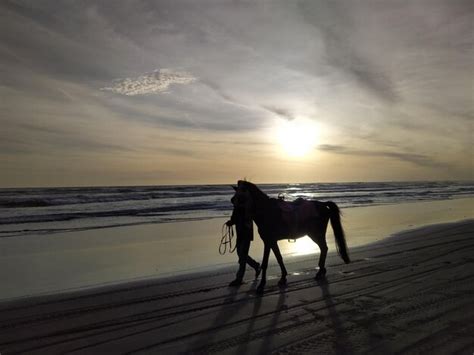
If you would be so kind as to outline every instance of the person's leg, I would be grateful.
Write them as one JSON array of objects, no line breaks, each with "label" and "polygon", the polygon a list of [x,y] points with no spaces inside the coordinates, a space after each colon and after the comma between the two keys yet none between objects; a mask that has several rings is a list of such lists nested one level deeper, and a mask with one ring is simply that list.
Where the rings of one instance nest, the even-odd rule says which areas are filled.
[{"label": "person's leg", "polygon": [[243,243],[242,239],[237,236],[237,240],[236,249],[239,260],[238,259],[239,264],[239,268],[236,274],[236,279],[231,282],[229,286],[238,286],[242,284],[242,282],[245,272],[246,262],[245,243]]},{"label": "person's leg", "polygon": [[248,255],[249,250],[250,246],[251,240],[247,239],[242,241],[241,255],[239,256],[242,261],[245,262],[250,266],[255,269],[255,268],[258,264],[255,260]]},{"label": "person's leg", "polygon": [[258,278],[259,275],[261,270],[260,264],[249,255],[248,255],[251,242],[251,241],[252,240],[248,239],[242,243],[242,249],[241,254],[242,252],[242,259],[245,255],[246,264],[247,264],[255,270],[255,278]]},{"label": "person's leg", "polygon": [[236,276],[237,279],[243,280],[244,275],[246,270],[246,262],[247,258],[248,248],[247,244],[245,240],[240,240],[238,244],[237,251],[239,259],[239,269]]}]

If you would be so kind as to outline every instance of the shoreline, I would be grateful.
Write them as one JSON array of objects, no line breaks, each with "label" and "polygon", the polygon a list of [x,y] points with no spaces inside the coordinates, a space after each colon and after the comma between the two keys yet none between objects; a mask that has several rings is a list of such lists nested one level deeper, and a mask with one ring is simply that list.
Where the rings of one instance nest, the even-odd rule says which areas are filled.
[{"label": "shoreline", "polygon": [[246,283],[238,289],[228,288],[227,284],[233,277],[233,271],[197,274],[145,282],[135,282],[67,294],[59,294],[0,303],[0,348],[3,352],[53,353],[62,352],[115,352],[146,353],[215,352],[244,353],[316,351],[320,353],[419,352],[449,353],[466,351],[473,348],[474,312],[472,296],[474,289],[474,257],[474,218],[453,223],[436,224],[401,232],[385,240],[353,248],[351,254],[353,262],[346,265],[333,250],[328,254],[327,265],[328,269],[327,282],[319,283],[313,280],[317,260],[306,255],[286,262],[289,273],[287,288],[277,288],[279,269],[275,264],[270,265],[266,291],[263,297],[256,297],[252,274],[247,274]]},{"label": "shoreline", "polygon": [[[0,299],[0,311],[5,304],[9,304],[34,302],[44,300],[49,303],[50,300],[72,297],[88,297],[91,295],[114,292],[120,292],[132,288],[146,288],[151,287],[156,284],[163,285],[189,281],[190,280],[194,281],[198,279],[225,275],[232,279],[238,267],[239,266],[235,263],[224,263],[215,267],[203,267],[202,270],[195,271],[191,270],[185,270],[179,273],[155,277],[145,277],[133,279],[119,280],[101,284],[93,285],[29,295],[6,299]],[[384,246],[403,238],[411,238],[419,233],[423,234],[427,231],[445,227],[474,223],[474,218],[469,218],[456,221],[423,225],[417,227],[399,231],[381,239],[367,244],[363,244],[352,248],[350,252],[357,253],[375,247]],[[319,253],[314,253],[302,255],[285,255],[284,261],[286,266],[291,265],[309,265],[314,264],[312,269],[317,270],[317,262],[319,257]],[[270,258],[269,266],[269,270],[275,270],[279,274],[279,267],[275,259]],[[329,250],[327,258],[337,259],[338,256],[335,250]],[[249,279],[249,274],[254,274],[247,266],[246,279]],[[277,276],[267,275],[267,280],[272,280],[277,279]]]},{"label": "shoreline", "polygon": [[[205,272],[226,268],[236,268],[236,254],[219,255],[217,249],[220,238],[220,227],[226,218],[194,222],[185,222],[115,228],[98,231],[89,231],[66,233],[56,233],[48,236],[0,239],[0,280],[4,280],[0,295],[0,302],[17,298],[24,298],[50,294],[84,290],[104,286],[111,286],[126,282],[148,281],[165,277],[189,274],[198,271]],[[470,218],[474,198],[461,199],[363,207],[344,210],[342,222],[346,232],[349,249],[381,240],[396,232],[423,225]],[[295,243],[279,242],[282,253],[287,260],[298,256],[319,254],[319,249],[309,238],[303,237]],[[263,253],[263,244],[256,231],[250,252],[258,261]],[[328,227],[327,239],[330,251],[335,250],[332,229]],[[269,262],[274,265],[275,261],[272,253]],[[12,271],[18,277],[12,278]]]}]

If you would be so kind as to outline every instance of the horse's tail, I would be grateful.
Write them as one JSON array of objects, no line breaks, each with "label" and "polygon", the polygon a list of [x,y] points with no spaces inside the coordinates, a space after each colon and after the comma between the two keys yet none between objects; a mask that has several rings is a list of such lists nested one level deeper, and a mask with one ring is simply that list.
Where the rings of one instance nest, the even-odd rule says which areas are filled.
[{"label": "horse's tail", "polygon": [[329,214],[332,227],[334,232],[336,243],[337,250],[339,254],[345,263],[349,263],[350,259],[348,253],[345,237],[345,234],[342,226],[340,217],[341,213],[337,205],[333,201],[324,202],[329,209]]}]

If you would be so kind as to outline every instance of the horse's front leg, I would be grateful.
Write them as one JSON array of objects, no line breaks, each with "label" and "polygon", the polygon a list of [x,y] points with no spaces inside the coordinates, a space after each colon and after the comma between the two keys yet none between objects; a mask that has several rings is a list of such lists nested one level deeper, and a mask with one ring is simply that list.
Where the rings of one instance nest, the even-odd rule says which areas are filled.
[{"label": "horse's front leg", "polygon": [[264,242],[264,252],[261,267],[262,274],[260,283],[258,287],[257,288],[257,294],[261,295],[263,294],[266,282],[266,272],[268,264],[270,250],[270,246],[268,242]]},{"label": "horse's front leg", "polygon": [[287,271],[284,265],[282,256],[278,246],[277,241],[275,241],[271,247],[280,267],[281,271],[281,277],[278,283],[279,286],[284,286],[288,283],[287,282],[286,276],[288,275]]}]

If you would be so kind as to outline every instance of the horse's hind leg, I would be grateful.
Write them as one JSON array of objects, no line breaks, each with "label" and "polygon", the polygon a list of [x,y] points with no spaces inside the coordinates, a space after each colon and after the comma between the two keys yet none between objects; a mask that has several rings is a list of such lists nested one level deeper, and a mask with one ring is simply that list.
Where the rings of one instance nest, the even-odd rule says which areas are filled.
[{"label": "horse's hind leg", "polygon": [[316,280],[320,280],[324,278],[326,274],[326,272],[325,263],[328,250],[328,246],[327,246],[325,234],[318,234],[316,235],[310,235],[311,239],[317,244],[320,249],[319,267],[319,271],[317,273],[315,277]]},{"label": "horse's hind leg", "polygon": [[318,267],[319,265],[319,270],[315,277],[316,281],[324,278],[326,274],[325,262],[328,250],[328,248],[325,237],[323,235],[317,243],[320,249],[320,257]]},{"label": "horse's hind leg", "polygon": [[270,246],[268,242],[264,242],[264,253],[262,262],[261,266],[262,274],[260,283],[258,287],[257,288],[257,294],[263,295],[261,294],[263,294],[266,282],[266,272],[268,264],[270,250]]},{"label": "horse's hind leg", "polygon": [[281,269],[281,277],[278,283],[279,286],[285,286],[287,282],[286,276],[288,274],[283,262],[283,259],[280,250],[276,241],[275,241],[271,248],[272,248],[274,254],[276,258]]}]

